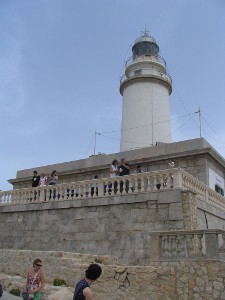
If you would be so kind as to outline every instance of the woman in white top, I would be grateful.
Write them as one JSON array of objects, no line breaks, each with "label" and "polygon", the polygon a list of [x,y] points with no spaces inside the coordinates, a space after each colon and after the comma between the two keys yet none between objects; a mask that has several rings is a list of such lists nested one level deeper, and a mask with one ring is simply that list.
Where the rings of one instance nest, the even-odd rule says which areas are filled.
[{"label": "woman in white top", "polygon": [[45,186],[47,185],[47,177],[44,172],[42,172],[40,177],[39,186],[42,186],[40,187]]},{"label": "woman in white top", "polygon": [[[46,186],[47,184],[47,177],[44,172],[42,172],[40,177],[39,186],[42,187]],[[46,201],[46,191],[43,189],[41,189],[40,192],[40,200],[42,201]]]},{"label": "woman in white top", "polygon": [[[110,167],[110,178],[113,178],[119,175],[118,168],[118,162],[115,158],[115,160],[113,160],[112,165]],[[117,187],[118,183],[116,182],[114,182],[114,192],[116,195],[117,191]],[[109,193],[111,194],[112,183],[111,185],[110,183],[109,188]]]}]

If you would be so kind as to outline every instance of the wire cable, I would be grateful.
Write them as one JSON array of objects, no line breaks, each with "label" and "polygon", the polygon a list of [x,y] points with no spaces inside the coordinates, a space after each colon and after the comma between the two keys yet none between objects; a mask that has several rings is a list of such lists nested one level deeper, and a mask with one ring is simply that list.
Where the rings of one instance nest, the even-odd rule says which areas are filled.
[{"label": "wire cable", "polygon": [[89,146],[85,157],[88,157],[88,154],[94,140],[95,136],[95,133],[94,135]]},{"label": "wire cable", "polygon": [[150,123],[145,125],[139,126],[128,128],[117,130],[107,132],[103,131],[105,132],[101,132],[101,134],[106,134],[118,132],[126,131],[139,128],[146,127],[153,125],[154,125],[166,122],[175,120],[186,117],[192,115],[196,114],[195,113],[194,111],[193,113],[191,113],[187,115],[185,115],[178,117],[166,120],[153,123]]},{"label": "wire cable", "polygon": [[177,131],[189,122],[193,117],[193,116],[186,121],[180,126],[175,130],[172,132],[171,133],[171,134],[167,135],[167,136],[160,140],[160,142],[164,142],[162,141],[165,140],[167,137],[172,136],[173,133],[177,132]]}]

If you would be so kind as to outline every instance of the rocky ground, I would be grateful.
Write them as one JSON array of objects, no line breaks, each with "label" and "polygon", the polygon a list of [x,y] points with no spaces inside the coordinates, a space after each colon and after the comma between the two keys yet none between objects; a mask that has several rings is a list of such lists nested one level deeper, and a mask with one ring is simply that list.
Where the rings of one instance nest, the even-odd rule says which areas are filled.
[{"label": "rocky ground", "polygon": [[[3,287],[3,294],[2,298],[0,298],[2,300],[16,300],[23,299],[20,297],[11,295],[9,292],[12,289],[10,288],[19,287],[21,291],[25,283],[25,279],[19,276],[11,276],[0,273]],[[42,299],[47,300],[57,300],[61,299],[66,300],[71,300],[73,297],[73,293],[74,289],[69,287],[58,287],[47,284],[45,284],[45,288],[41,291]]]},{"label": "rocky ground", "polygon": [[14,296],[9,293],[4,291],[3,293],[3,297],[2,295],[1,300],[18,300],[23,298],[15,296]]}]

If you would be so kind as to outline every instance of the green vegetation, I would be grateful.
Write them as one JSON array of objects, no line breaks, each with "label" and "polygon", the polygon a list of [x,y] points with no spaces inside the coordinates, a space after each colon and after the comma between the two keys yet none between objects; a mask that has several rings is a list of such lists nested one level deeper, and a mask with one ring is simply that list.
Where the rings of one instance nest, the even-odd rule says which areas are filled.
[{"label": "green vegetation", "polygon": [[16,296],[20,296],[20,289],[18,288],[14,288],[10,290],[9,293]]},{"label": "green vegetation", "polygon": [[67,284],[65,280],[63,279],[55,278],[57,279],[54,279],[53,285],[56,286],[67,286]]},{"label": "green vegetation", "polygon": [[101,264],[102,264],[102,260],[99,258],[97,258],[93,260],[96,261],[94,262]]}]

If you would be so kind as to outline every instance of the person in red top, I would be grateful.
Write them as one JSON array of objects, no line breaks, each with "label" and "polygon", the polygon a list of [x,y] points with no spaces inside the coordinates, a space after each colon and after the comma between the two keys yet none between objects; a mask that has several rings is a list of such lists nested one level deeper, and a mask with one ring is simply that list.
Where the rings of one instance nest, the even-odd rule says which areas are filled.
[{"label": "person in red top", "polygon": [[41,272],[42,262],[40,259],[35,259],[33,263],[33,270],[32,268],[29,272],[28,270],[27,281],[27,282],[23,290],[23,292],[26,292],[29,288],[30,292],[29,293],[32,298],[28,298],[31,299],[36,300],[40,300],[40,291],[44,286],[44,276],[42,270]]}]

